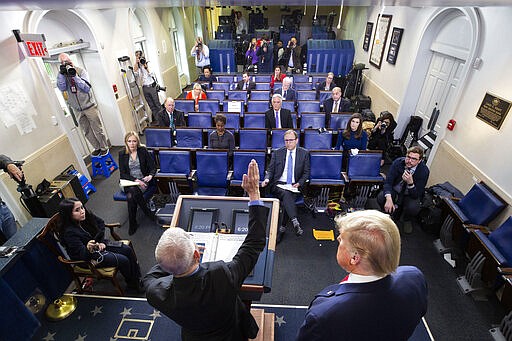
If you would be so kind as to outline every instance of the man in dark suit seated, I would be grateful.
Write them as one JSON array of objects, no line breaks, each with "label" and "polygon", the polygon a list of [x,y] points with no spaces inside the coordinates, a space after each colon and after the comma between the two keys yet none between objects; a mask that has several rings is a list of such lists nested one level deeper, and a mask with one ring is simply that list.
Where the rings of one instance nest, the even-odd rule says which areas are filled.
[{"label": "man in dark suit seated", "polygon": [[255,82],[251,81],[250,78],[249,74],[246,72],[245,71],[242,75],[242,80],[238,82],[235,88],[235,90],[242,90],[247,91],[247,92],[249,95],[252,90],[255,90],[256,86]]},{"label": "man in dark suit seated", "polygon": [[277,240],[279,243],[286,230],[287,218],[290,218],[297,236],[301,236],[303,231],[298,220],[297,209],[295,202],[297,193],[279,186],[280,185],[287,185],[292,187],[298,192],[304,189],[304,185],[309,178],[310,172],[310,156],[308,150],[297,146],[298,142],[298,134],[293,130],[288,130],[284,135],[285,146],[272,152],[271,160],[266,172],[265,179],[262,183],[262,187],[269,185],[271,194],[280,199],[280,203],[284,208],[284,216],[278,232]]},{"label": "man in dark suit seated", "polygon": [[282,87],[274,92],[274,94],[278,94],[282,96],[283,100],[290,101],[295,101],[296,99],[296,91],[291,87],[292,81],[293,80],[289,77],[285,77],[287,78],[284,78],[282,83]]},{"label": "man in dark suit seated", "polygon": [[284,128],[293,128],[293,122],[290,111],[286,109],[282,108],[282,96],[278,94],[274,94],[272,97],[272,109],[268,110],[265,114],[265,128],[269,129]]},{"label": "man in dark suit seated", "polygon": [[150,304],[181,326],[181,339],[185,341],[190,340],[244,340],[257,337],[258,327],[249,310],[238,295],[245,279],[251,273],[266,242],[266,227],[268,210],[260,199],[259,186],[259,174],[257,162],[253,159],[249,165],[247,174],[244,174],[242,186],[249,196],[249,227],[247,236],[231,262],[219,261],[200,263],[202,251],[182,228],[169,228],[162,235],[154,252],[158,263],[144,277],[147,300]]},{"label": "man in dark suit seated", "polygon": [[316,98],[319,99],[320,97],[320,91],[332,91],[333,89],[336,85],[334,82],[334,73],[330,71],[327,75],[326,80],[318,84],[318,85],[316,89]]},{"label": "man in dark suit seated", "polygon": [[350,213],[344,216],[339,215],[335,219],[339,232],[338,240],[339,244],[336,259],[341,268],[349,273],[341,282],[324,288],[312,301],[306,314],[305,320],[298,333],[296,341],[325,340],[408,340],[427,311],[427,284],[421,271],[413,266],[399,266],[401,242],[399,231],[389,215],[373,210]]},{"label": "man in dark suit seated", "polygon": [[169,97],[164,101],[164,107],[158,114],[158,125],[164,127],[169,127],[173,130],[179,127],[185,127],[186,125],[184,114],[182,111],[175,109],[175,103],[173,98]]},{"label": "man in dark suit seated", "polygon": [[327,113],[331,113],[332,112],[336,113],[345,111],[343,106],[344,106],[342,99],[342,91],[340,87],[334,87],[332,90],[332,94],[331,98],[326,99],[323,103],[323,111]]},{"label": "man in dark suit seated", "polygon": [[384,184],[384,189],[377,195],[377,200],[382,210],[385,212],[393,215],[393,219],[398,222],[403,214],[403,220],[404,224],[403,228],[405,233],[412,233],[412,220],[418,215],[421,208],[421,202],[429,175],[429,169],[422,160],[424,153],[423,149],[417,145],[407,150],[406,157],[402,157],[395,159],[391,165]]}]

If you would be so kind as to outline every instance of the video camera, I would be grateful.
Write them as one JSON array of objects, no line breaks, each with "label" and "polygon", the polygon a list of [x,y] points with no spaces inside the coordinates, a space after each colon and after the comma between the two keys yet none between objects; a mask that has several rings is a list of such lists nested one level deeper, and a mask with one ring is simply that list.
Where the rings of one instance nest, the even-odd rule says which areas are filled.
[{"label": "video camera", "polygon": [[[21,198],[23,206],[28,210],[33,217],[45,217],[44,213],[38,200],[36,194],[31,185],[27,185],[24,173],[20,181],[14,178],[13,178],[18,184],[17,191],[21,194]],[[21,171],[24,161],[12,161]]]},{"label": "video camera", "polygon": [[65,64],[61,64],[60,67],[60,73],[64,75],[72,77],[76,76],[76,70],[72,65],[71,63],[67,62]]},{"label": "video camera", "polygon": [[139,62],[143,65],[145,65],[147,61],[146,60],[144,57],[141,57],[139,60]]}]

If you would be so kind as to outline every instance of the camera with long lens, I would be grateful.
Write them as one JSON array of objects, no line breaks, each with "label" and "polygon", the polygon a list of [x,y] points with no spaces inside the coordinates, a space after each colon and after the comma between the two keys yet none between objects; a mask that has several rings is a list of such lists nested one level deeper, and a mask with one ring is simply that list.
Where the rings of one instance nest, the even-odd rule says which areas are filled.
[{"label": "camera with long lens", "polygon": [[384,122],[382,122],[381,125],[381,129],[386,129],[387,128],[387,124]]},{"label": "camera with long lens", "polygon": [[67,64],[61,64],[60,67],[60,73],[64,75],[66,75],[72,77],[76,76],[76,69],[69,63],[65,63]]},{"label": "camera with long lens", "polygon": [[143,65],[145,65],[147,61],[146,60],[144,57],[141,57],[139,60],[139,62]]}]

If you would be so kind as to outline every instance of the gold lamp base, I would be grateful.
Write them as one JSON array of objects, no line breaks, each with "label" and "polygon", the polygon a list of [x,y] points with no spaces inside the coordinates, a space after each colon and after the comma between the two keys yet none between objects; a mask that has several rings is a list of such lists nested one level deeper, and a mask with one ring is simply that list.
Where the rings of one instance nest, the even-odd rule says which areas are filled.
[{"label": "gold lamp base", "polygon": [[74,312],[77,306],[77,299],[73,296],[67,295],[63,295],[61,298],[57,299],[52,303],[48,305],[46,312],[46,316],[49,320],[54,321],[58,321],[62,320],[66,318]]}]

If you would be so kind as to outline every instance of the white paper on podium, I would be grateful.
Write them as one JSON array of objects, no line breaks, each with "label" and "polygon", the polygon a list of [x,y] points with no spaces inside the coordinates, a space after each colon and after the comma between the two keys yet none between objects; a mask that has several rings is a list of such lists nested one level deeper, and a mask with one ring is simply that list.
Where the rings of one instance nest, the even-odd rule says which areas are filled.
[{"label": "white paper on podium", "polygon": [[297,189],[299,188],[294,187],[290,184],[279,184],[276,186],[282,189],[290,191],[294,193],[299,193],[301,192]]},{"label": "white paper on podium", "polygon": [[125,187],[133,186],[137,186],[140,184],[137,182],[133,181],[124,179],[120,179],[120,186],[124,188]]}]

